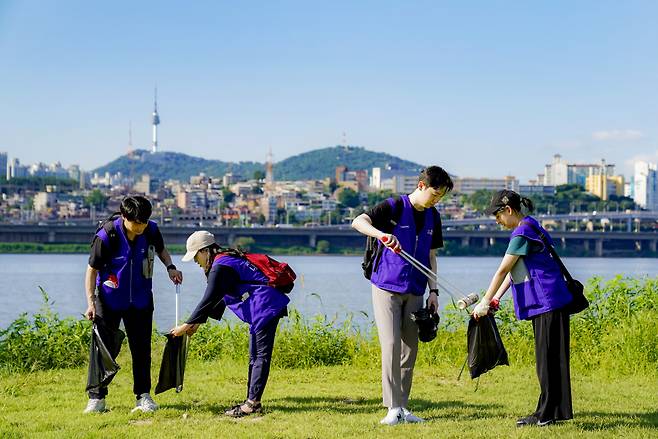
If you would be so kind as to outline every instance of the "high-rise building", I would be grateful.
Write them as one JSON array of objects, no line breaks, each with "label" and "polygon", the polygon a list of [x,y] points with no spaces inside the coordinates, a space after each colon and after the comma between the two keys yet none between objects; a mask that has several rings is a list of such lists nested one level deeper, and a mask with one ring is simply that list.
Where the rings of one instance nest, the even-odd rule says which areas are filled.
[{"label": "high-rise building", "polygon": [[7,180],[14,178],[20,178],[28,176],[28,167],[21,165],[18,158],[14,158],[8,163],[7,168]]},{"label": "high-rise building", "polygon": [[632,196],[636,204],[645,209],[654,211],[658,209],[658,173],[656,164],[642,161],[635,162],[633,179],[631,187]]},{"label": "high-rise building", "polygon": [[610,168],[603,159],[598,169],[595,168],[590,170],[590,175],[587,177],[585,186],[587,191],[597,196],[603,200],[608,200],[611,195],[621,196],[624,195],[624,177],[620,175],[609,175]]},{"label": "high-rise building", "polygon": [[340,165],[335,168],[335,179],[339,187],[349,187],[359,192],[367,190],[368,184],[368,174],[367,170],[356,170],[350,171],[345,165]]},{"label": "high-rise building", "polygon": [[[0,170],[3,170],[8,171],[8,154],[5,152],[0,152]],[[9,177],[7,174],[6,178],[9,179]]]},{"label": "high-rise building", "polygon": [[[567,184],[577,184],[583,187],[586,187],[587,178],[591,175],[600,174],[602,169],[600,164],[584,164],[568,163],[560,154],[554,155],[552,163],[545,165],[544,173],[537,175],[541,184],[543,178],[543,186],[555,186]],[[603,168],[606,176],[614,176],[615,168],[615,164],[605,164]]]},{"label": "high-rise building", "polygon": [[512,176],[507,176],[503,178],[482,178],[460,177],[453,178],[454,184],[453,192],[457,193],[469,195],[474,193],[479,190],[499,191],[504,189],[518,191],[519,189],[519,180]]},{"label": "high-rise building", "polygon": [[408,189],[413,185],[414,189],[418,182],[418,178],[420,170],[415,170],[401,169],[391,165],[386,165],[386,167],[376,167],[372,168],[372,172],[369,181],[371,187],[377,190],[391,190],[397,193],[409,193]]},{"label": "high-rise building", "polygon": [[273,159],[271,146],[268,151],[266,163],[265,187],[265,192],[269,193],[273,190],[274,182],[273,163]]},{"label": "high-rise building", "polygon": [[566,184],[568,183],[568,165],[566,161],[562,159],[562,156],[558,154],[554,155],[552,163],[545,165],[545,171],[543,175],[544,177],[543,185],[548,186],[554,186]]},{"label": "high-rise building", "polygon": [[69,166],[67,170],[68,174],[68,178],[69,178],[78,182],[82,181],[81,180],[81,171],[79,165],[73,165]]},{"label": "high-rise building", "polygon": [[147,174],[143,174],[140,181],[136,182],[133,187],[134,192],[142,193],[147,196],[154,194],[159,189],[160,185],[159,179],[154,178]]}]

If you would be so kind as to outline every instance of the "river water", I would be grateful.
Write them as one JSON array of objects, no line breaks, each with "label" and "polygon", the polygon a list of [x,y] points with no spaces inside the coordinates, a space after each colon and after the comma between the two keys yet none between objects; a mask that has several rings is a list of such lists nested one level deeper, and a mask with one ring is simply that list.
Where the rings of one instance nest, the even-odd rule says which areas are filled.
[{"label": "river water", "polygon": [[[44,306],[39,287],[43,287],[53,303],[52,308],[61,316],[80,317],[86,308],[84,288],[84,274],[88,257],[84,255],[0,255],[0,277],[2,284],[0,296],[0,328],[5,328],[22,313],[34,313]],[[341,322],[350,314],[355,324],[360,326],[372,320],[372,307],[370,297],[370,284],[362,275],[360,264],[362,258],[354,256],[287,256],[276,258],[288,262],[298,274],[296,286],[290,296],[293,306],[306,316],[324,314]],[[477,292],[486,288],[491,277],[500,262],[500,258],[488,257],[439,257],[439,274],[451,284],[454,292]],[[619,274],[627,276],[658,276],[658,264],[655,259],[621,258],[569,258],[564,261],[575,277],[583,281],[593,276],[600,276],[607,280]],[[175,288],[168,278],[163,265],[158,260],[154,278],[155,321],[158,328],[164,330],[172,326],[175,319]],[[174,262],[184,271],[184,280],[181,297],[181,318],[189,315],[203,294],[206,279],[196,264],[180,262],[180,255],[174,257]],[[444,293],[441,297],[442,306],[450,302]]]}]

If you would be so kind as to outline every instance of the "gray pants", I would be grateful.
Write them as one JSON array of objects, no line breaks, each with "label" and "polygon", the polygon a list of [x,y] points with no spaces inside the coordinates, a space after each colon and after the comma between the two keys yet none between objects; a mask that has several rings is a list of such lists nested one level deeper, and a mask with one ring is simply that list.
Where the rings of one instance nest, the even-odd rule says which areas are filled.
[{"label": "gray pants", "polygon": [[413,370],[415,364],[418,348],[418,328],[409,315],[423,307],[423,297],[410,294],[394,294],[372,285],[372,298],[375,318],[381,349],[382,375],[383,405],[389,408],[398,407],[407,407],[412,384]]}]

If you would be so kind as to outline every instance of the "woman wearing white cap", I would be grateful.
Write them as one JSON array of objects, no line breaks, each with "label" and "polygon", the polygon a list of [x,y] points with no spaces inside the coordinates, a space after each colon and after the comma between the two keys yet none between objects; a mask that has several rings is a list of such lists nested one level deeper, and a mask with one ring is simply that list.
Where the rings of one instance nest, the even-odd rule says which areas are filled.
[{"label": "woman wearing white cap", "polygon": [[242,320],[250,325],[249,361],[247,400],[227,410],[224,414],[234,417],[241,417],[262,411],[261,400],[268,378],[276,330],[280,318],[287,315],[287,305],[289,301],[287,295],[268,285],[268,278],[256,267],[234,250],[221,248],[215,241],[214,235],[206,231],[196,231],[188,238],[186,244],[187,251],[182,260],[187,261],[194,260],[205,272],[208,282],[206,290],[203,297],[187,322],[172,329],[171,333],[176,336],[194,334],[201,323],[205,323],[209,317],[219,320],[227,306]]}]

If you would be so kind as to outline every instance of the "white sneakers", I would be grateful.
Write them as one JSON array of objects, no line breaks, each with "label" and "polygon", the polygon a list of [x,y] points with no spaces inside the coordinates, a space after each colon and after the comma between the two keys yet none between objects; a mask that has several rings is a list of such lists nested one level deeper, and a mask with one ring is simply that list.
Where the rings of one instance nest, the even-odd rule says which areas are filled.
[{"label": "white sneakers", "polygon": [[380,422],[380,424],[387,425],[394,425],[405,422],[410,423],[421,423],[426,421],[421,418],[416,416],[406,408],[395,407],[390,409],[387,414]]},{"label": "white sneakers", "polygon": [[83,413],[87,414],[88,413],[100,413],[106,411],[106,404],[105,399],[94,399],[90,398],[86,407]]},{"label": "white sneakers", "polygon": [[140,395],[139,394],[139,398],[136,403],[135,408],[132,409],[131,414],[137,411],[141,411],[145,413],[150,413],[155,411],[159,408],[152,398],[149,393],[144,393]]},{"label": "white sneakers", "polygon": [[416,416],[406,408],[402,408],[403,415],[404,417],[404,421],[408,423],[421,423],[426,421],[422,418]]},{"label": "white sneakers", "polygon": [[390,408],[387,414],[380,422],[380,424],[387,425],[395,425],[404,421],[404,415],[401,408],[396,407],[394,408]]},{"label": "white sneakers", "polygon": [[[159,408],[152,398],[149,393],[142,393],[139,397],[134,408],[130,411],[133,413],[137,411],[141,411],[145,413],[152,413]],[[96,399],[90,398],[86,407],[82,413],[98,413],[105,412],[107,409],[105,399]]]}]

